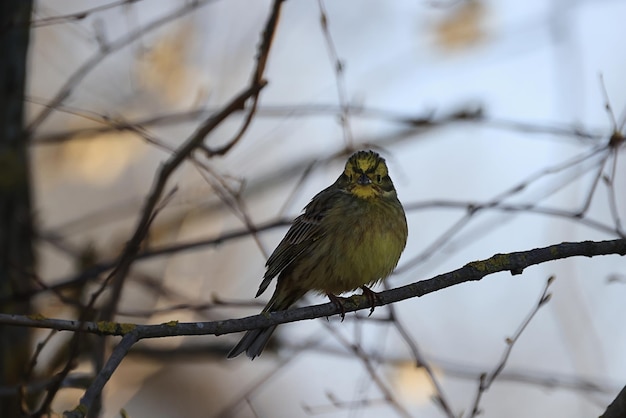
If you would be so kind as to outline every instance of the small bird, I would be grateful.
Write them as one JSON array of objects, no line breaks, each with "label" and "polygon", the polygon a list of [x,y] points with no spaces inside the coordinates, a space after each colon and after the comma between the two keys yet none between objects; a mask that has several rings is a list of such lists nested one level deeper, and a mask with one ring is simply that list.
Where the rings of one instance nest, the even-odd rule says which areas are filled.
[{"label": "small bird", "polygon": [[[276,289],[262,313],[286,310],[309,291],[325,294],[334,302],[343,308],[336,295],[361,288],[372,302],[372,311],[376,294],[366,287],[375,284],[390,275],[396,266],[406,243],[408,232],[406,217],[389,174],[385,160],[378,153],[371,151],[358,151],[348,159],[344,171],[332,185],[318,193],[304,209],[304,213],[296,218],[287,233],[267,261],[265,273],[256,297],[264,292],[274,277],[278,276]],[[228,354],[228,358],[233,358],[244,352],[252,359],[260,355],[277,325],[275,325],[267,328],[250,330]]]}]

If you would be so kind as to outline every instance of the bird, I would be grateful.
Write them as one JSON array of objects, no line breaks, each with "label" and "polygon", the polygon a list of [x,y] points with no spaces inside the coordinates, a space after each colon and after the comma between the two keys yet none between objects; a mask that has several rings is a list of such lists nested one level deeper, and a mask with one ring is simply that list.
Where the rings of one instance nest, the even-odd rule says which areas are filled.
[{"label": "bird", "polygon": [[[314,196],[304,209],[303,213],[295,219],[286,234],[266,262],[266,271],[255,297],[260,296],[268,287],[274,278],[278,276],[275,291],[261,313],[267,313],[286,310],[310,291],[326,295],[342,308],[342,319],[345,312],[337,295],[361,289],[370,299],[373,311],[376,294],[367,287],[378,283],[390,275],[395,268],[406,245],[408,230],[406,216],[388,172],[386,161],[376,151],[362,150],[354,153],[347,160],[344,170],[334,183]],[[269,327],[249,330],[226,356],[232,359],[244,352],[251,360],[260,355],[275,329],[275,325]]]}]

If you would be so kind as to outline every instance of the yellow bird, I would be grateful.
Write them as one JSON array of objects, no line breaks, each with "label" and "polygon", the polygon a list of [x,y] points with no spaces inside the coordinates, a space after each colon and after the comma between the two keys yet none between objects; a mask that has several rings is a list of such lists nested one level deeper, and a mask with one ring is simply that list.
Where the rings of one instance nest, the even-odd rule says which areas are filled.
[{"label": "yellow bird", "polygon": [[[256,296],[264,292],[274,277],[278,276],[276,289],[262,312],[266,313],[285,310],[310,291],[326,294],[332,301],[341,305],[336,295],[361,288],[371,299],[376,296],[367,286],[375,284],[390,275],[396,266],[406,243],[408,231],[404,210],[398,198],[385,161],[378,153],[371,151],[358,151],[348,159],[344,171],[332,185],[318,193],[305,208],[303,214],[296,218],[287,233],[267,261],[265,274]],[[261,354],[276,326],[248,331],[241,340],[228,354],[228,358],[233,358],[244,352],[252,359]]]}]

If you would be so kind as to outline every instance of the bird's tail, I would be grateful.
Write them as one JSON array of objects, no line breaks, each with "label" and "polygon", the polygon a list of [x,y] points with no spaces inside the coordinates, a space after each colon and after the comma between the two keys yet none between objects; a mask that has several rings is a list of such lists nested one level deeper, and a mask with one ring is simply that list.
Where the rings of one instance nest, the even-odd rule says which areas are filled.
[{"label": "bird's tail", "polygon": [[[228,353],[227,358],[233,358],[239,355],[245,351],[247,356],[252,359],[260,355],[274,331],[277,325],[274,325],[269,327],[249,330],[233,349]],[[277,288],[270,300],[261,313],[266,313],[285,310],[303,296],[305,292],[292,292],[284,294]]]}]

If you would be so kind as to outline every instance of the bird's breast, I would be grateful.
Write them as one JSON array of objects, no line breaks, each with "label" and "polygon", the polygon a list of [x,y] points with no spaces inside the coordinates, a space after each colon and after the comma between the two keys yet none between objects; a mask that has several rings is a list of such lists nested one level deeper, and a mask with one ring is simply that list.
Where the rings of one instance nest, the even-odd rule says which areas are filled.
[{"label": "bird's breast", "polygon": [[334,274],[337,285],[341,292],[353,290],[361,286],[372,284],[388,276],[395,268],[406,243],[407,233],[407,228],[405,216],[401,206],[396,207],[390,204],[382,203],[369,203],[365,205],[354,205],[352,213],[343,215],[341,219],[329,233],[333,235],[337,242],[337,246],[332,256],[335,265]]}]

